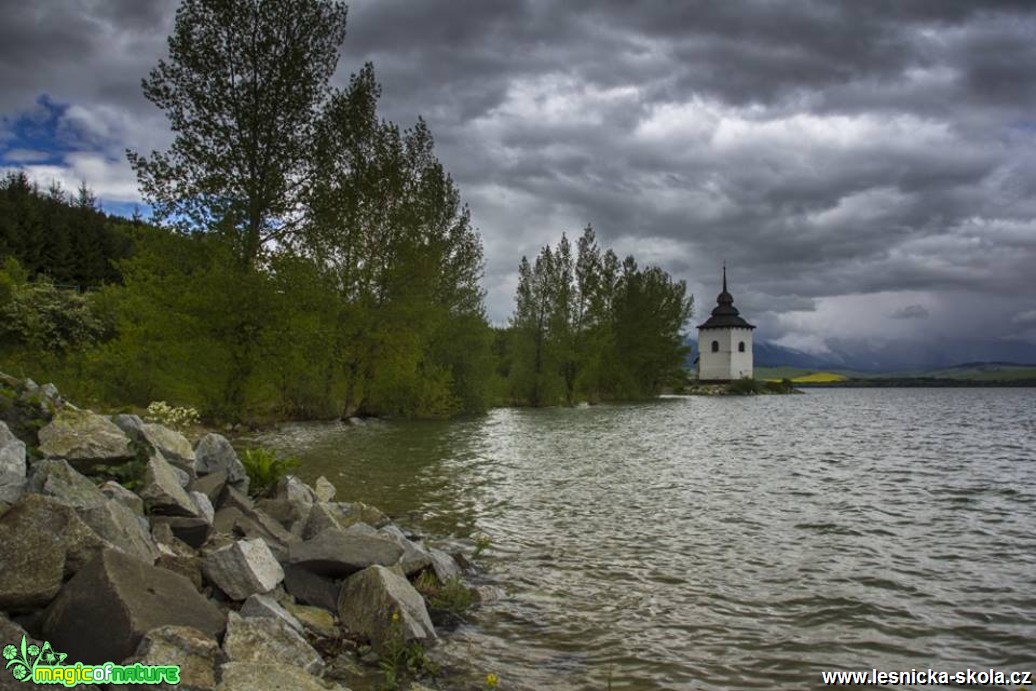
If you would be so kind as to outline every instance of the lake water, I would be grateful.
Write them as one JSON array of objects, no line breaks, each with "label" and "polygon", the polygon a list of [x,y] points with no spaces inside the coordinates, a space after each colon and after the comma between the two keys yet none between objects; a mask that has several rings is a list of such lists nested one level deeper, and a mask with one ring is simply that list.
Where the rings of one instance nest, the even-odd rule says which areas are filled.
[{"label": "lake water", "polygon": [[819,688],[823,670],[1036,670],[1036,389],[829,389],[798,396],[668,398],[641,405],[539,410],[495,410],[482,419],[447,423],[371,423],[365,426],[306,425],[287,428],[262,440],[303,460],[301,474],[310,481],[323,473],[338,486],[340,500],[366,500],[418,531],[464,538],[486,533],[493,543],[481,558],[488,579],[507,589],[506,598],[480,607],[444,646],[444,654],[501,677],[501,689],[691,689]]}]

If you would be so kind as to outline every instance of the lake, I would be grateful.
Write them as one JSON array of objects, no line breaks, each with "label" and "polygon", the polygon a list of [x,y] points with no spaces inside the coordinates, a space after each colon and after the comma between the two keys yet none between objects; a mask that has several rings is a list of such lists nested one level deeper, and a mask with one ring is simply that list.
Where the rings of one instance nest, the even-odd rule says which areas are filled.
[{"label": "lake", "polygon": [[459,422],[289,426],[261,440],[302,460],[301,474],[308,482],[323,474],[338,486],[338,499],[376,504],[404,526],[429,534],[466,538],[485,533],[493,543],[480,558],[487,580],[506,588],[506,597],[480,607],[444,646],[444,654],[501,677],[501,689],[697,689],[817,688],[825,670],[927,671],[1000,670],[1036,672],[1036,389],[824,389],[798,396],[674,397],[643,404],[540,410],[498,409],[483,418]]}]

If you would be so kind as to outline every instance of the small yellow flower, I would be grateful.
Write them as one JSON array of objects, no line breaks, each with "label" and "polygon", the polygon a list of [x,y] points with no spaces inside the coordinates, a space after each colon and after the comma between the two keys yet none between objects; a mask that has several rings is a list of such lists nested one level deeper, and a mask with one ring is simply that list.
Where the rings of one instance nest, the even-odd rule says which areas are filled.
[{"label": "small yellow flower", "polygon": [[398,611],[398,610],[393,612],[392,617],[392,621],[397,623],[400,619],[400,615]]},{"label": "small yellow flower", "polygon": [[497,687],[499,680],[498,676],[493,673],[489,673],[486,677],[486,681],[487,687],[491,689]]}]

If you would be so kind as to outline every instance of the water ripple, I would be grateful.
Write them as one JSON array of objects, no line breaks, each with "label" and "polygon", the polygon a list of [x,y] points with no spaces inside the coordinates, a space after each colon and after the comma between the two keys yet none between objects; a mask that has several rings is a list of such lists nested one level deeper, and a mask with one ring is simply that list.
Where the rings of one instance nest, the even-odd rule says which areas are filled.
[{"label": "water ripple", "polygon": [[997,666],[1036,671],[1036,426],[1036,390],[938,390],[828,390],[792,397],[666,399],[652,404],[538,411],[497,409],[484,419],[457,423],[379,424],[362,428],[307,426],[290,428],[265,440],[302,456],[308,479],[325,473],[347,499],[364,499],[430,532],[467,538],[484,531],[495,541],[485,559],[488,577],[509,589],[509,597],[484,607],[444,647],[475,670],[495,671],[513,689],[706,689],[807,688],[819,686],[819,671],[830,669],[959,669]]}]

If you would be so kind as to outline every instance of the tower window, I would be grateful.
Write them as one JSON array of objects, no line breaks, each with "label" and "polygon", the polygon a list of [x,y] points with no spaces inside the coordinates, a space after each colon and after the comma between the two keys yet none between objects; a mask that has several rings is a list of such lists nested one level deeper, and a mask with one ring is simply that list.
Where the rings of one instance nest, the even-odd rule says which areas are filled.
[{"label": "tower window", "polygon": [[739,352],[745,352],[745,344],[742,340],[739,344],[738,348]]},{"label": "tower window", "polygon": [[711,351],[715,353],[715,352],[719,352],[719,345],[718,341],[714,340],[711,345]]}]

